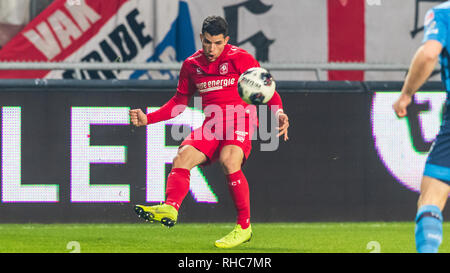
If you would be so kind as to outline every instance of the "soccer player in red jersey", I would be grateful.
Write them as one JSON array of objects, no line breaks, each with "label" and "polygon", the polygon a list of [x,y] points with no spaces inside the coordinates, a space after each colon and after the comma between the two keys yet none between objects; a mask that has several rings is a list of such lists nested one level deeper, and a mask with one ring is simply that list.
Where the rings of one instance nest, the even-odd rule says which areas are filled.
[{"label": "soccer player in red jersey", "polygon": [[[202,126],[194,131],[183,141],[173,162],[172,169],[167,180],[165,204],[153,206],[136,205],[135,210],[139,217],[152,221],[158,221],[167,226],[172,226],[176,223],[179,209],[183,200],[189,191],[190,175],[190,170],[199,165],[204,165],[219,161],[227,178],[229,189],[237,211],[237,224],[232,232],[215,242],[215,247],[226,248],[234,247],[250,240],[252,233],[250,221],[250,207],[248,183],[241,167],[250,154],[252,136],[258,122],[256,115],[256,107],[251,107],[241,99],[238,93],[237,84],[239,76],[248,69],[259,65],[252,55],[238,47],[228,44],[228,24],[221,16],[209,16],[204,20],[200,37],[203,47],[184,61],[180,72],[177,90],[174,96],[157,111],[147,114],[140,109],[130,110],[130,119],[132,124],[136,126],[142,126],[170,119],[183,112],[194,93],[199,92],[206,118]],[[276,91],[267,105],[273,109],[278,119],[278,137],[283,136],[285,141],[288,140],[288,129],[289,125],[288,116],[284,113],[280,96]],[[223,111],[223,115],[208,115],[208,109],[212,105],[215,113],[218,108]],[[240,113],[228,115],[226,109],[246,109]]]}]

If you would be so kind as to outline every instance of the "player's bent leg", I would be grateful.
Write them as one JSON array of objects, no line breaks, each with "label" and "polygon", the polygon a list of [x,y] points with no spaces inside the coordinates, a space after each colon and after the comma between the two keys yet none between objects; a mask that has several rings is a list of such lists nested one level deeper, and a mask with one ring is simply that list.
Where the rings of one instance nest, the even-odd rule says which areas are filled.
[{"label": "player's bent leg", "polygon": [[436,253],[442,241],[442,232],[443,234],[442,225],[443,219],[441,211],[442,211],[445,205],[450,189],[449,185],[437,179],[425,175],[422,180],[421,185],[421,193],[418,202],[418,211],[415,220],[416,224],[415,231],[416,248],[419,253]]},{"label": "player's bent leg", "polygon": [[185,145],[181,147],[178,150],[177,154],[173,160],[173,168],[182,168],[190,170],[195,167],[206,162],[208,160],[207,159],[206,155],[194,147],[190,145]]},{"label": "player's bent leg", "polygon": [[159,222],[168,227],[173,227],[177,221],[178,211],[172,206],[165,204],[151,206],[135,205],[135,211],[139,218],[141,218],[146,221],[153,222]]},{"label": "player's bent leg", "polygon": [[207,158],[204,154],[192,146],[188,145],[179,148],[178,152],[176,156],[173,161],[172,169],[169,175],[167,180],[166,191],[166,197],[165,204],[173,206],[178,211],[185,197],[189,193],[190,179],[190,172],[192,168],[205,162],[206,162]]},{"label": "player's bent leg", "polygon": [[166,226],[171,227],[177,222],[178,212],[182,202],[189,191],[190,177],[190,170],[194,167],[206,161],[206,156],[192,146],[187,145],[180,148],[173,162],[173,166],[167,180],[166,193],[166,200],[164,204],[160,205],[151,206],[135,205],[135,211],[139,218],[152,222],[159,222]]}]

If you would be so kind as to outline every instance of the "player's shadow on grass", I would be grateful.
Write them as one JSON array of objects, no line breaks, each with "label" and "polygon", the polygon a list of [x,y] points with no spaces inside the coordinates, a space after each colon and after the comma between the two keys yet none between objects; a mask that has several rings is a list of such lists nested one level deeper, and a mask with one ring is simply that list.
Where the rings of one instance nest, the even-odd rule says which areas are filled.
[{"label": "player's shadow on grass", "polygon": [[243,247],[238,250],[244,250],[253,253],[304,253],[308,251],[301,249],[299,249],[281,248],[275,247],[253,247],[249,246],[247,247]]},{"label": "player's shadow on grass", "polygon": [[228,249],[224,249],[214,248],[213,251],[215,253],[222,253],[220,252],[227,253],[262,253],[260,254],[269,253],[305,253],[309,252],[307,250],[299,249],[282,248],[276,247],[258,247],[244,246],[246,245]]}]

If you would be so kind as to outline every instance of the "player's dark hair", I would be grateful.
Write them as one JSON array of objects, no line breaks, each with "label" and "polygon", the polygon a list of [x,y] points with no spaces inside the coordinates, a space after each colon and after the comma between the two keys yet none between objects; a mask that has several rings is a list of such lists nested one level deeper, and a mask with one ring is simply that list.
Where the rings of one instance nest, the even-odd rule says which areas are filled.
[{"label": "player's dark hair", "polygon": [[228,25],[227,21],[223,18],[219,16],[209,16],[203,21],[202,30],[202,34],[209,33],[209,34],[214,36],[218,35],[223,34],[224,38],[228,36]]}]

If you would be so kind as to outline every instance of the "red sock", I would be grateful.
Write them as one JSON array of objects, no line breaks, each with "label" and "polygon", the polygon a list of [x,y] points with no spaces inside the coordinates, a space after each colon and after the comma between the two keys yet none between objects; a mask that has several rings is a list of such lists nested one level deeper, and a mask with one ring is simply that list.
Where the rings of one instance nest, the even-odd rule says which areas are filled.
[{"label": "red sock", "polygon": [[190,170],[185,169],[181,168],[172,168],[167,180],[166,193],[166,201],[165,203],[174,207],[178,210],[180,207],[182,202],[189,191],[190,179]]},{"label": "red sock", "polygon": [[246,178],[241,170],[237,171],[237,172],[227,175],[228,185],[229,189],[237,211],[237,224],[241,225],[242,228],[245,229],[250,225],[250,207],[249,192],[249,188],[248,183]]}]

